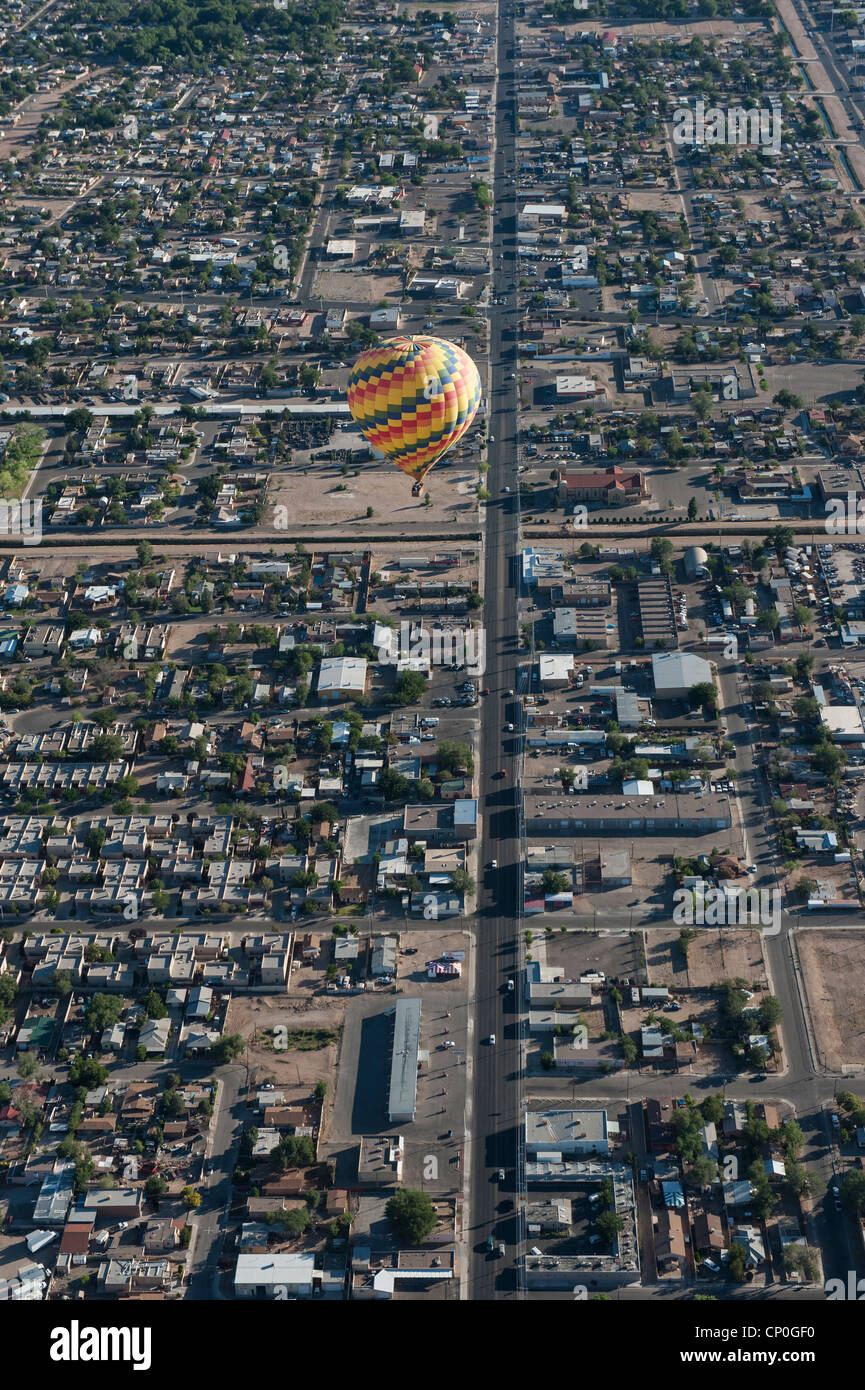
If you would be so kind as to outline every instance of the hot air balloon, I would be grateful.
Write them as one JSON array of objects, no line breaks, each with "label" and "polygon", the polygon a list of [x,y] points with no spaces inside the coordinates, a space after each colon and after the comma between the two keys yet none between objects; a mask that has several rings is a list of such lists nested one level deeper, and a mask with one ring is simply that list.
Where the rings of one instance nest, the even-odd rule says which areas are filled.
[{"label": "hot air balloon", "polygon": [[437,462],[465,433],[475,417],[481,397],[481,383],[476,365],[464,351],[451,342],[428,336],[400,336],[388,339],[361,354],[351,371],[348,388],[349,409],[367,441],[415,481],[411,494],[419,497],[425,476]]}]

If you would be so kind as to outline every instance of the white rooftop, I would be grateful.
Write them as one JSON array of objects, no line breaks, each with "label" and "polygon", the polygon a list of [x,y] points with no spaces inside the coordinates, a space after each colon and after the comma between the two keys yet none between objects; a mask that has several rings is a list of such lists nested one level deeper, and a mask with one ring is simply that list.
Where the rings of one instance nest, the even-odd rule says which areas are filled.
[{"label": "white rooftop", "polygon": [[661,694],[668,690],[688,689],[695,685],[712,681],[711,665],[702,658],[687,652],[664,652],[652,654],[652,672],[656,693]]}]

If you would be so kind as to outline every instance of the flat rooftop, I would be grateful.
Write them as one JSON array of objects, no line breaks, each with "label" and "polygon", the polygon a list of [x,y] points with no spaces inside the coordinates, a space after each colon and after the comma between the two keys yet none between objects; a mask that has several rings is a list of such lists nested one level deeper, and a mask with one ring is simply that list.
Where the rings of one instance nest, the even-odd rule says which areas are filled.
[{"label": "flat rooftop", "polygon": [[406,998],[397,1000],[394,1012],[394,1029],[388,1106],[390,1121],[406,1118],[413,1119],[416,1107],[417,1085],[417,1072],[420,1034],[421,1002],[420,998]]},{"label": "flat rooftop", "polygon": [[559,788],[548,788],[541,792],[528,792],[525,797],[525,817],[529,834],[571,834],[579,830],[616,833],[664,833],[670,830],[680,830],[697,835],[732,825],[730,798],[722,793],[665,793],[653,796],[625,796],[606,790],[589,793],[565,793]]},{"label": "flat rooftop", "polygon": [[607,1110],[563,1109],[542,1111],[527,1111],[525,1118],[525,1139],[527,1148],[549,1150],[572,1143],[606,1145],[608,1141]]}]

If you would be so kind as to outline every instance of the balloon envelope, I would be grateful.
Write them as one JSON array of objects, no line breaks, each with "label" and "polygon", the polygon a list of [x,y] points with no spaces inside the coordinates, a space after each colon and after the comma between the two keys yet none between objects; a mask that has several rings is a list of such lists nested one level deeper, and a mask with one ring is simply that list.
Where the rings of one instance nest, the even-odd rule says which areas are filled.
[{"label": "balloon envelope", "polygon": [[347,399],[352,416],[369,442],[418,484],[445,452],[462,437],[473,421],[481,399],[481,384],[478,370],[471,358],[455,344],[431,336],[398,336],[360,354],[350,374]]}]

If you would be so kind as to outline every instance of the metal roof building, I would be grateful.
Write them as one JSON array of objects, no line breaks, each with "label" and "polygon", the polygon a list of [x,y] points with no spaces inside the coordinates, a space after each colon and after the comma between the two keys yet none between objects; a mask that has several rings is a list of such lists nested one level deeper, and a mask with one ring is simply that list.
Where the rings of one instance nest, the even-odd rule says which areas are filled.
[{"label": "metal roof building", "polygon": [[652,654],[652,672],[656,695],[660,698],[684,698],[692,687],[698,684],[712,683],[712,673],[710,664],[702,658],[690,652],[667,652]]},{"label": "metal roof building", "polygon": [[525,1115],[525,1142],[527,1155],[537,1158],[550,1151],[569,1156],[609,1152],[609,1138],[606,1109],[565,1109],[559,1110],[527,1111]]},{"label": "metal roof building", "polygon": [[242,1297],[275,1295],[277,1288],[298,1296],[312,1295],[315,1255],[307,1252],[293,1252],[283,1253],[269,1252],[264,1253],[243,1253],[238,1256],[235,1272],[234,1285],[235,1294]]},{"label": "metal roof building", "polygon": [[697,546],[686,547],[683,558],[684,567],[687,579],[691,582],[708,576],[708,554],[704,548]]},{"label": "metal roof building", "polygon": [[56,1163],[52,1172],[46,1175],[43,1181],[34,1207],[33,1220],[39,1226],[64,1225],[74,1193],[75,1179],[75,1164],[69,1160]]},{"label": "metal roof building", "polygon": [[394,1026],[388,1108],[390,1123],[413,1121],[415,1117],[417,1088],[417,1075],[421,1013],[421,1001],[418,997],[398,1000],[394,1010]]}]

